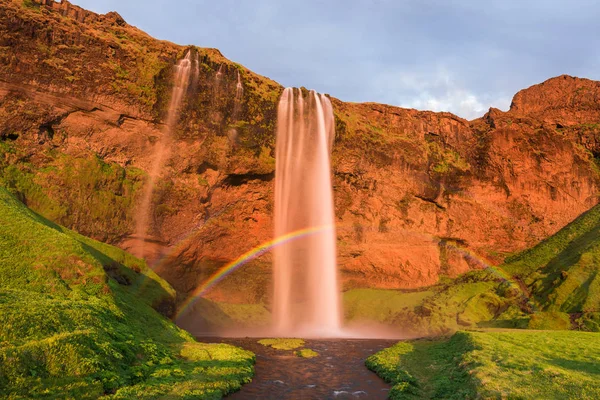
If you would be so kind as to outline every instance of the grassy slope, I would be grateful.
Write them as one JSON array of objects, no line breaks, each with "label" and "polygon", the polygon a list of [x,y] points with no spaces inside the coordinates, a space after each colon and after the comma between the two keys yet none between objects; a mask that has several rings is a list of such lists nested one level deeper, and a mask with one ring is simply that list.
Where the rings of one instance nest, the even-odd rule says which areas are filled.
[{"label": "grassy slope", "polygon": [[527,286],[537,310],[551,316],[564,317],[566,313],[578,318],[574,321],[583,329],[600,330],[600,206],[596,206],[578,218],[554,235],[532,248],[508,259],[503,267],[506,271],[520,280]]},{"label": "grassy slope", "polygon": [[430,340],[421,340],[410,342],[401,342],[368,358],[366,365],[394,386],[390,393],[390,399],[419,399],[426,398],[463,399],[486,398],[555,399],[573,398],[594,399],[600,397],[600,382],[597,378],[600,373],[600,365],[597,361],[600,356],[600,335],[596,333],[577,332],[525,331],[506,331],[502,332],[460,332],[448,339],[434,341]]},{"label": "grassy slope", "polygon": [[4,189],[0,188],[0,397],[93,398],[104,395],[120,398],[156,398],[168,395],[184,396],[195,395],[201,398],[220,398],[223,394],[237,389],[252,376],[254,354],[226,345],[212,345],[200,344],[150,307],[160,308],[172,302],[174,294],[170,286],[148,269],[143,262],[113,247],[93,241],[52,223],[27,209]]},{"label": "grassy slope", "polygon": [[444,334],[468,327],[485,326],[518,327],[526,317],[524,310],[526,306],[524,297],[517,285],[507,282],[495,272],[486,271],[473,271],[453,280],[447,280],[435,286],[418,291],[407,292],[394,290],[362,289],[349,291],[344,294],[345,317],[349,322],[374,321],[392,325],[408,336],[437,335]]}]

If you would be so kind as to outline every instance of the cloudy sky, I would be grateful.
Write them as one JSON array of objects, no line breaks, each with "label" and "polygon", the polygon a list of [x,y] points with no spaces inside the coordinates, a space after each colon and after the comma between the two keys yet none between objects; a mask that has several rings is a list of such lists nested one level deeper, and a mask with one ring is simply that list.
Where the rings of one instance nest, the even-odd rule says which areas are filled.
[{"label": "cloudy sky", "polygon": [[129,22],[156,37],[177,43],[219,48],[226,57],[287,86],[305,86],[347,101],[371,101],[421,109],[449,111],[468,119],[482,116],[491,105],[506,111],[515,92],[561,73],[600,80],[600,7],[595,0],[488,0],[199,0],[71,0],[76,4],[97,12],[117,11]]}]

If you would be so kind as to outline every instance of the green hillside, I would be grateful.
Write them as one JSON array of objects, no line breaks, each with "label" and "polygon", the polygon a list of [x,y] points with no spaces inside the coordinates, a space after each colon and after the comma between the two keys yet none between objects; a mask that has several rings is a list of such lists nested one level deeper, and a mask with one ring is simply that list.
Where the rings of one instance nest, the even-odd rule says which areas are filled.
[{"label": "green hillside", "polygon": [[505,279],[496,269],[470,271],[454,279],[445,279],[437,285],[415,291],[368,289],[355,289],[344,293],[344,304],[345,318],[351,324],[368,324],[372,321],[392,326],[399,332],[409,337],[444,335],[459,330],[472,327],[494,327],[513,328],[526,327],[530,308],[527,298],[516,284]]},{"label": "green hillside", "polygon": [[458,332],[449,339],[421,340],[399,343],[368,358],[365,365],[393,385],[389,395],[391,399],[512,399],[597,399],[600,395],[600,365],[597,361],[600,356],[600,334],[587,332],[513,331],[496,332]]},{"label": "green hillside", "polygon": [[569,314],[578,328],[599,331],[600,325],[600,206],[596,206],[581,216],[554,235],[532,248],[506,260],[502,268],[522,282],[529,292],[538,311],[554,315]]},{"label": "green hillside", "polygon": [[253,373],[254,354],[228,345],[210,345],[198,343],[155,310],[170,313],[174,298],[174,291],[168,284],[148,269],[144,262],[114,247],[94,241],[50,222],[29,210],[4,189],[0,188],[0,397],[17,398],[96,398],[103,396],[118,398],[162,398],[167,395],[200,398],[220,398],[225,394],[239,389],[242,383],[249,381]]}]

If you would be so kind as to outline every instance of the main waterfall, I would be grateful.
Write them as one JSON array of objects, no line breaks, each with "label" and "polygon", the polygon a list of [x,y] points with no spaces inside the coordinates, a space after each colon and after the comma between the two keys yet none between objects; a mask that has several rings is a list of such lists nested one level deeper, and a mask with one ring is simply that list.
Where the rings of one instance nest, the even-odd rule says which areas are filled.
[{"label": "main waterfall", "polygon": [[340,300],[336,259],[336,239],[332,188],[330,155],[335,132],[332,106],[328,98],[313,91],[308,92],[306,98],[300,89],[286,88],[283,93],[278,108],[278,122],[276,144],[275,212],[275,238],[290,237],[274,250],[274,298],[273,313],[276,335],[283,336],[322,337],[339,335],[341,331]]}]

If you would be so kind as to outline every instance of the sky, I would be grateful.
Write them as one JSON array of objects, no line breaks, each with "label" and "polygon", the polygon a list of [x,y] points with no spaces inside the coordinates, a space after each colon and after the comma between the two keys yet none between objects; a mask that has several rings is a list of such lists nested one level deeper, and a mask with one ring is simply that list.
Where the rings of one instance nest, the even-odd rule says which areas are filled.
[{"label": "sky", "polygon": [[593,0],[321,0],[70,0],[75,4],[100,13],[116,11],[129,23],[158,38],[184,45],[218,48],[226,57],[286,86],[305,87],[329,94],[344,101],[382,103],[425,110],[449,111],[468,119],[480,117],[492,106],[507,111],[513,96],[517,91],[555,76],[566,74],[600,80],[600,2]]}]

